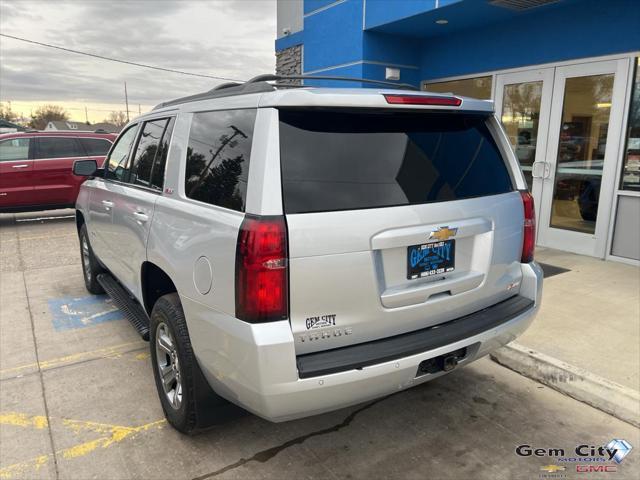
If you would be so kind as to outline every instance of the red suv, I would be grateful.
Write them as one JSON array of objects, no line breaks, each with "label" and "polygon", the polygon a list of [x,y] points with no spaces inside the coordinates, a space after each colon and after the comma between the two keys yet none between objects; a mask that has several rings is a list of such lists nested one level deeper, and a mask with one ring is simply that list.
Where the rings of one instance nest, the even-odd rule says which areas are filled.
[{"label": "red suv", "polygon": [[63,132],[35,132],[31,133],[13,133],[0,135],[0,212],[41,210],[74,207],[80,186],[86,177],[74,176],[72,169],[75,161],[81,159],[95,159],[98,166],[102,166],[104,159],[117,135],[110,134]]}]

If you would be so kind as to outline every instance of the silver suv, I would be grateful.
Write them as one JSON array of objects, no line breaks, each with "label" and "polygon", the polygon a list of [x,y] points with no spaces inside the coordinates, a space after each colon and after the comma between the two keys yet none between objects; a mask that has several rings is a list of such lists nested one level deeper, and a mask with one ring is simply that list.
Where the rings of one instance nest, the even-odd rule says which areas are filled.
[{"label": "silver suv", "polygon": [[542,272],[533,259],[535,221],[533,204],[515,156],[489,102],[447,95],[386,89],[291,88],[269,83],[282,77],[262,76],[243,84],[226,85],[211,91],[165,103],[127,125],[111,149],[103,171],[90,161],[77,161],[73,171],[89,177],[82,187],[76,206],[85,285],[92,294],[109,293],[149,344],[155,379],[166,418],[177,430],[189,433],[224,420],[237,405],[270,421],[285,421],[352,405],[425,382],[479,358],[516,338],[528,327],[541,302]]}]

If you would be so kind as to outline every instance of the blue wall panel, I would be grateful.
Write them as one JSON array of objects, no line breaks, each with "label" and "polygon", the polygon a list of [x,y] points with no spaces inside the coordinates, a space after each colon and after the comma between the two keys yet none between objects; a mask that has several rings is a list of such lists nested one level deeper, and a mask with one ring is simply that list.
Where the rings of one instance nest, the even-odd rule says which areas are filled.
[{"label": "blue wall panel", "polygon": [[275,41],[275,45],[276,51],[278,51],[297,45],[304,43],[304,30],[300,30],[302,31],[295,32],[287,36],[279,38]]},{"label": "blue wall panel", "polygon": [[363,56],[362,5],[362,0],[348,0],[304,19],[304,64],[303,71],[307,72],[331,66],[362,60]]},{"label": "blue wall panel", "polygon": [[[379,80],[385,80],[385,65],[369,64],[364,64],[362,70],[363,78]],[[420,70],[414,69],[400,68],[401,72],[400,80],[396,83],[407,83],[415,86],[419,86],[420,80]],[[384,86],[368,84],[362,86],[374,88],[384,88]]]},{"label": "blue wall panel", "polygon": [[369,28],[395,21],[399,19],[411,16],[435,9],[437,2],[440,9],[441,8],[461,0],[439,0],[439,3],[434,0],[366,0],[365,14],[366,22],[366,28]]},{"label": "blue wall panel", "polygon": [[340,0],[303,0],[303,14],[305,15],[310,13],[314,11],[330,5]]},{"label": "blue wall panel", "polygon": [[633,0],[614,0],[605,2],[597,0],[586,0],[564,7],[512,18],[508,21],[465,30],[449,35],[424,39],[422,45],[422,79],[432,79],[523,66],[640,50],[640,2]]},{"label": "blue wall panel", "polygon": [[[526,12],[515,12],[475,0],[440,0],[440,8],[434,10],[435,0],[366,0],[367,31],[362,30],[364,0],[347,0],[340,2],[325,0],[304,0],[305,13],[328,7],[304,18],[304,27],[302,31],[276,41],[276,48],[280,49],[297,44],[304,44],[303,72],[358,74],[371,78],[384,79],[384,64],[401,67],[401,81],[418,84],[419,80],[471,74],[516,67],[640,50],[640,0],[566,0]],[[446,12],[450,24],[438,29],[433,19]],[[383,63],[376,66],[363,66],[362,61]],[[382,22],[378,27],[370,27],[369,23]],[[419,70],[411,69],[406,66],[418,66]]]},{"label": "blue wall panel", "polygon": [[[340,76],[358,78],[363,78],[364,75],[363,70],[363,65],[361,63],[344,67],[339,67],[318,73],[317,75],[323,75]],[[364,85],[360,82],[327,81],[323,80],[305,80],[303,84],[316,87],[342,87],[344,88],[361,87]]]}]

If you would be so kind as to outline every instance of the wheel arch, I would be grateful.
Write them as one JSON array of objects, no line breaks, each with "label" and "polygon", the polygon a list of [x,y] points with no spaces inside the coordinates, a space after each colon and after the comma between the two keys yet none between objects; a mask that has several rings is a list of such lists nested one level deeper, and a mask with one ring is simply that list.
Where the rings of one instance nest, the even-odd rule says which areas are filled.
[{"label": "wheel arch", "polygon": [[76,209],[75,214],[75,218],[78,235],[80,232],[82,225],[86,224],[85,219],[83,213],[79,210]]},{"label": "wheel arch", "polygon": [[142,264],[141,271],[141,290],[143,301],[143,305],[148,315],[150,315],[154,305],[158,299],[164,295],[171,293],[178,293],[177,288],[171,278],[162,268],[151,262],[146,261]]}]

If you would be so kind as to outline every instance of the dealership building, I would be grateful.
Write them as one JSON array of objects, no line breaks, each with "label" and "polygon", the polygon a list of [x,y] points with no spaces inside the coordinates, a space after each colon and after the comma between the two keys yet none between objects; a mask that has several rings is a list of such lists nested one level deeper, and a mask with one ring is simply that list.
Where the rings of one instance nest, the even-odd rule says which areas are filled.
[{"label": "dealership building", "polygon": [[[276,44],[277,73],[344,76],[408,83],[425,90],[493,100],[536,202],[538,245],[586,255],[640,265],[640,0],[278,0],[278,36]],[[309,85],[360,86],[364,84],[306,80]]]}]

